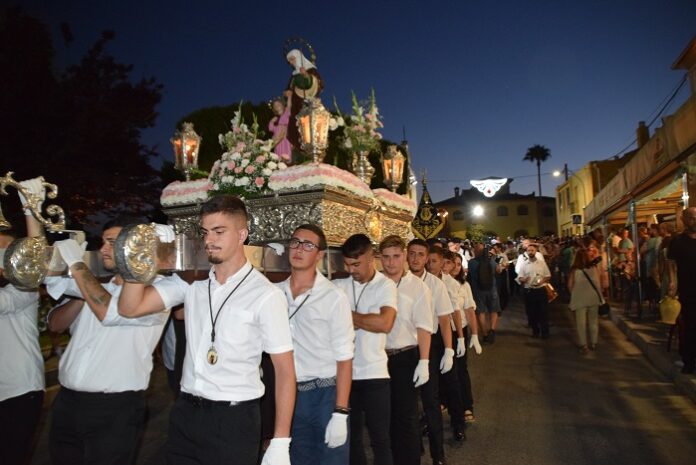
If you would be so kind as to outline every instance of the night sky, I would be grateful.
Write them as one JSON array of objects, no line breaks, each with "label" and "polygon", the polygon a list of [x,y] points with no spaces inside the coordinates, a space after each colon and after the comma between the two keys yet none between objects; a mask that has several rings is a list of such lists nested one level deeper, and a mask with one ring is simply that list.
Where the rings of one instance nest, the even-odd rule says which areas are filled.
[{"label": "night sky", "polygon": [[[318,56],[317,65],[326,84],[322,98],[327,107],[335,94],[343,110],[349,110],[350,90],[365,98],[373,86],[385,122],[384,137],[400,142],[404,125],[417,171],[427,168],[430,192],[436,201],[451,196],[453,186],[468,186],[468,180],[490,176],[515,177],[512,190],[524,194],[536,190],[536,166],[522,160],[528,147],[538,143],[549,147],[553,157],[541,167],[544,174],[567,165],[577,170],[588,161],[611,157],[633,141],[638,120],[651,120],[661,103],[676,87],[685,72],[671,70],[671,65],[696,32],[696,1],[509,1],[487,2],[429,0],[419,1],[320,2],[192,1],[146,2],[54,1],[21,1],[25,11],[47,23],[53,33],[58,69],[77,60],[106,28],[117,32],[108,50],[121,62],[135,64],[133,78],[153,76],[165,85],[156,127],[144,133],[144,143],[159,146],[160,159],[172,159],[168,140],[179,117],[204,106],[226,105],[242,99],[256,103],[281,94],[291,72],[281,53],[286,38],[300,35],[313,44]],[[76,40],[66,48],[58,31],[60,22],[69,23]],[[542,175],[543,194],[553,195],[559,178]],[[686,84],[665,113],[673,112],[689,94]]]}]

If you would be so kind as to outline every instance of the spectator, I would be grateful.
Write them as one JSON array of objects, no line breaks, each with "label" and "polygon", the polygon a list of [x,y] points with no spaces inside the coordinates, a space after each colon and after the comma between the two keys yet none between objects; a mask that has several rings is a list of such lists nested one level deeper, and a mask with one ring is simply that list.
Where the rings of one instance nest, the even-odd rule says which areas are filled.
[{"label": "spectator", "polygon": [[[570,309],[575,312],[575,316],[579,347],[581,353],[586,354],[590,349],[594,350],[597,344],[598,336],[598,306],[605,302],[599,288],[603,288],[602,271],[596,258],[599,257],[599,249],[595,243],[591,243],[588,247],[579,249],[576,254],[568,276],[568,288],[571,293]],[[588,349],[587,340],[588,329],[589,331],[590,344]]]}]

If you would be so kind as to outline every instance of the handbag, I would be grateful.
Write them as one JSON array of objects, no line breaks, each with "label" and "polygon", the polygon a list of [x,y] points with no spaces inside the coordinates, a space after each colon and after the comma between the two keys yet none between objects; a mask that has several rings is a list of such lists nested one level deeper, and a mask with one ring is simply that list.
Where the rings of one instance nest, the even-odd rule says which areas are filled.
[{"label": "handbag", "polygon": [[553,286],[549,283],[544,283],[544,288],[546,292],[548,303],[550,303],[554,301],[559,295],[558,293]]},{"label": "handbag", "polygon": [[610,311],[610,307],[608,303],[607,303],[599,292],[594,283],[584,269],[581,270],[590,284],[597,294],[600,300],[600,304],[598,308],[598,314],[602,316],[608,315]]}]

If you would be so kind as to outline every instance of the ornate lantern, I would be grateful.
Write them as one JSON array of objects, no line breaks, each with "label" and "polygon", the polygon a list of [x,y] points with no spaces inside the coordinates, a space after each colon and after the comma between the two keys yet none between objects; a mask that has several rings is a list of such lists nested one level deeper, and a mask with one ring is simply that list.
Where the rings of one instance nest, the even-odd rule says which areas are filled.
[{"label": "ornate lantern", "polygon": [[390,145],[381,160],[383,169],[385,184],[389,187],[392,192],[396,192],[403,180],[403,176],[405,163],[405,157],[398,149],[396,145]]},{"label": "ornate lantern", "polygon": [[307,155],[311,155],[314,163],[322,163],[328,143],[329,122],[331,115],[325,108],[319,98],[306,98],[303,107],[298,114],[296,118],[301,140],[301,148]]},{"label": "ornate lantern", "polygon": [[185,173],[186,177],[186,181],[190,181],[190,175],[193,170],[198,168],[198,155],[202,138],[193,130],[193,123],[184,122],[182,130],[176,132],[174,137],[170,139],[175,153],[175,168]]}]

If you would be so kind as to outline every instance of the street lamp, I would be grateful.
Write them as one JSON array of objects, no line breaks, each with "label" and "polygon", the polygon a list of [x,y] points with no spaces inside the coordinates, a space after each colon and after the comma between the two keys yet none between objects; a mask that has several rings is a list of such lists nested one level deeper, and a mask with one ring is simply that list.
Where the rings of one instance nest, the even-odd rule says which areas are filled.
[{"label": "street lamp", "polygon": [[325,155],[325,151],[328,145],[328,140],[329,122],[331,115],[325,108],[319,98],[312,97],[305,99],[303,107],[297,115],[296,119],[301,139],[301,149],[308,155],[312,156],[313,163],[321,163]]},{"label": "street lamp", "polygon": [[184,122],[182,130],[175,133],[174,137],[170,139],[175,155],[175,168],[185,173],[187,182],[190,181],[190,175],[192,171],[198,168],[198,155],[202,138],[193,130],[193,123],[188,122]]},{"label": "street lamp", "polygon": [[396,192],[403,180],[403,176],[405,161],[405,157],[398,149],[396,145],[391,145],[387,148],[387,152],[383,155],[381,160],[383,168],[385,184],[389,187],[392,192]]},{"label": "street lamp", "polygon": [[479,205],[474,206],[474,207],[472,212],[475,217],[479,217],[483,216],[484,212],[483,206]]}]

